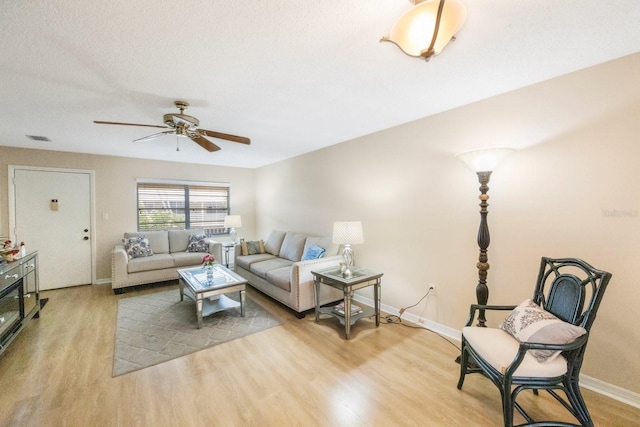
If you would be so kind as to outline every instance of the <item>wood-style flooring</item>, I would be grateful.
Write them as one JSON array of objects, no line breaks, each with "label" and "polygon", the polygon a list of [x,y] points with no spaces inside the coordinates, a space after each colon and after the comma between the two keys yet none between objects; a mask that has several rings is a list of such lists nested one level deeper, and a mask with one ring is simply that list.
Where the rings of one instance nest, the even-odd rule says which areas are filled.
[{"label": "wood-style flooring", "polygon": [[[252,296],[281,319],[282,325],[165,363],[113,378],[112,370],[117,301],[140,293],[166,290],[167,286],[141,289],[115,297],[108,284],[47,291],[40,296],[50,298],[40,317],[29,324],[0,358],[0,426],[373,426],[502,426],[502,416],[499,392],[487,379],[477,375],[467,376],[463,390],[456,389],[459,367],[454,361],[459,352],[451,343],[428,330],[384,323],[378,329],[372,320],[360,320],[352,329],[352,340],[344,341],[344,332],[336,319],[326,319],[317,324],[311,314],[300,320],[290,312],[258,292],[250,290]],[[640,410],[584,389],[584,394],[596,426],[639,426]],[[571,417],[549,396],[526,393],[521,400],[534,416],[571,421]],[[524,422],[518,414],[515,422]]]}]

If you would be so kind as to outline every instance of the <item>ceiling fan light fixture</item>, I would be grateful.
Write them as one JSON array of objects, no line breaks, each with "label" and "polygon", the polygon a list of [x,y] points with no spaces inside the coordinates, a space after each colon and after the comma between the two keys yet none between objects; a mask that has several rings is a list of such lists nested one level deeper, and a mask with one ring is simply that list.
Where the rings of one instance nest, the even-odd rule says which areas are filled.
[{"label": "ceiling fan light fixture", "polygon": [[455,35],[462,27],[466,19],[466,7],[458,0],[416,0],[413,7],[399,18],[392,27],[388,36],[384,37],[380,40],[393,43],[409,56],[423,59],[427,61],[433,56],[438,55],[451,40],[455,39]]}]

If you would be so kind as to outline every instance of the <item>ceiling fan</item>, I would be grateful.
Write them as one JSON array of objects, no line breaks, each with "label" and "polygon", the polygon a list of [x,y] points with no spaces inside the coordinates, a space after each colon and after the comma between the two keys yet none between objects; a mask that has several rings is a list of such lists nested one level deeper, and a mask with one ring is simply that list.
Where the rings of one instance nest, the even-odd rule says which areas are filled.
[{"label": "ceiling fan", "polygon": [[144,141],[156,138],[165,135],[174,134],[190,138],[193,141],[209,152],[220,150],[220,147],[206,139],[205,136],[249,145],[251,143],[249,138],[218,132],[198,128],[200,122],[197,118],[184,114],[184,110],[190,105],[184,101],[175,101],[174,104],[179,109],[180,113],[171,113],[163,115],[164,126],[160,125],[153,125],[103,121],[94,121],[94,123],[99,124],[151,127],[164,129],[168,128],[170,129],[141,138],[134,140],[134,142]]}]

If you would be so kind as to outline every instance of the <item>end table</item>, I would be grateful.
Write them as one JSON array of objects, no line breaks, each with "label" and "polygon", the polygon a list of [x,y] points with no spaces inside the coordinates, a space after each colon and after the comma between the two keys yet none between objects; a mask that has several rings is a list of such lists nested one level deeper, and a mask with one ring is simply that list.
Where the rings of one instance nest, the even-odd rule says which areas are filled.
[{"label": "end table", "polygon": [[[316,299],[315,316],[315,321],[318,322],[321,314],[327,314],[332,316],[338,318],[345,327],[346,339],[350,339],[350,330],[352,325],[361,318],[375,316],[376,324],[377,328],[380,323],[380,308],[381,278],[384,274],[376,272],[363,268],[353,267],[353,277],[349,278],[343,277],[339,269],[334,267],[334,268],[310,272],[313,274]],[[333,307],[320,307],[320,285],[327,285],[343,291],[344,297],[344,313],[337,313]],[[364,288],[370,286],[374,286],[374,310],[364,307],[361,312],[352,314],[351,303],[354,291]]]}]

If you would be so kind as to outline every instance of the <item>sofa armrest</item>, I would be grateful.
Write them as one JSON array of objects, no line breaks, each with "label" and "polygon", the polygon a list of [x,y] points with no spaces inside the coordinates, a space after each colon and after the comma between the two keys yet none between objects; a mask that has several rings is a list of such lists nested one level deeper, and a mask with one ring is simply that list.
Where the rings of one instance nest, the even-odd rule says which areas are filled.
[{"label": "sofa armrest", "polygon": [[213,256],[217,262],[221,263],[223,258],[222,254],[223,250],[222,247],[222,243],[217,241],[212,240],[208,240],[208,253],[212,255],[214,255]]},{"label": "sofa armrest", "polygon": [[127,272],[128,256],[125,250],[123,245],[116,245],[112,251],[112,288],[118,288],[120,284],[126,282]]},{"label": "sofa armrest", "polygon": [[292,266],[291,273],[291,277],[292,289],[294,283],[313,282],[313,277],[310,271],[315,271],[339,266],[343,259],[342,255],[336,255],[323,258],[325,257],[311,260],[295,262]]}]

